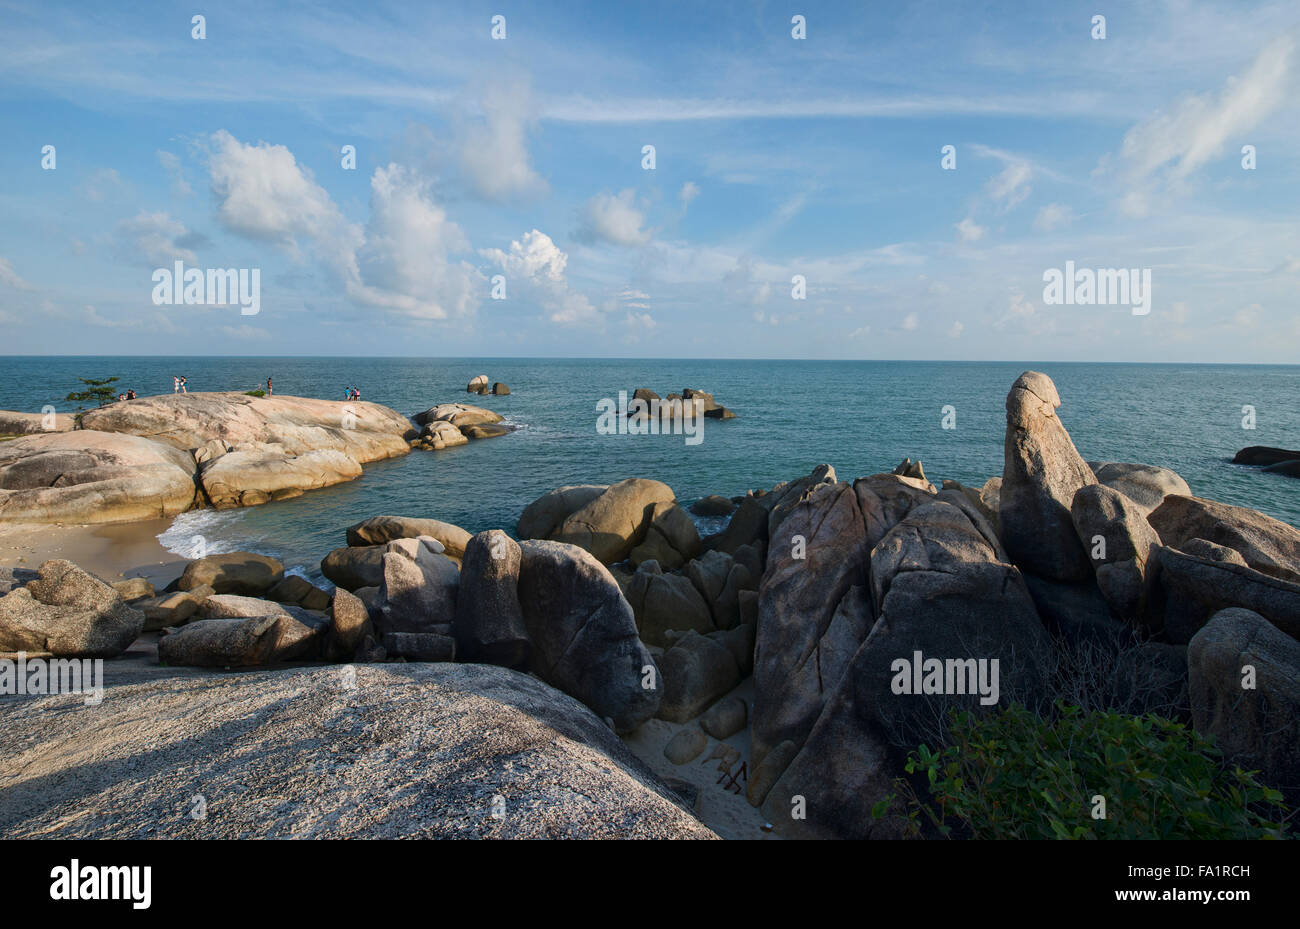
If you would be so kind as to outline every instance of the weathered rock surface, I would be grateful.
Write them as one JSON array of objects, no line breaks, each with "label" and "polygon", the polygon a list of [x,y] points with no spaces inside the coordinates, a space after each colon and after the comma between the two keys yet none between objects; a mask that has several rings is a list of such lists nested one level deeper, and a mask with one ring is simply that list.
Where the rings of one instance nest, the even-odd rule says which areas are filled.
[{"label": "weathered rock surface", "polygon": [[1078,489],[1098,482],[1054,412],[1061,404],[1054,384],[1046,375],[1031,371],[1020,375],[1006,399],[1007,424],[1004,448],[1004,472],[999,494],[999,511],[1002,541],[1015,564],[1049,579],[1080,582],[1093,572],[1071,521],[1070,506]]},{"label": "weathered rock surface", "polygon": [[[1283,791],[1292,805],[1300,799],[1300,642],[1278,630],[1261,616],[1246,609],[1229,609],[1216,613],[1192,639],[1188,648],[1191,707],[1195,729],[1214,736],[1219,746],[1232,761],[1248,770],[1260,770],[1263,783]],[[1253,687],[1242,686],[1249,680]]]},{"label": "weathered rock surface", "polygon": [[143,612],[145,619],[143,631],[157,631],[166,627],[182,625],[197,613],[202,602],[216,593],[214,589],[207,585],[201,585],[186,591],[173,591],[135,602],[133,606]]},{"label": "weathered rock surface", "polygon": [[697,515],[707,517],[719,517],[732,515],[738,505],[728,498],[715,494],[700,499],[691,504],[689,509]]},{"label": "weathered rock surface", "polygon": [[236,392],[176,394],[147,397],[86,412],[82,419],[84,429],[144,436],[183,450],[195,449],[217,439],[231,447],[271,445],[281,447],[288,457],[321,450],[339,450],[362,464],[408,453],[407,439],[416,435],[406,417],[386,407],[362,401],[332,401],[289,396],[253,397]]},{"label": "weathered rock surface", "polygon": [[651,645],[662,646],[667,644],[666,634],[670,631],[694,630],[705,634],[716,629],[709,605],[691,580],[683,575],[662,573],[656,561],[647,561],[642,563],[626,586],[626,598],[632,607],[641,641]]},{"label": "weathered rock surface", "polygon": [[351,660],[357,653],[366,638],[374,636],[374,628],[365,603],[358,597],[345,590],[336,590],[330,609],[331,621],[323,649],[323,657],[328,661],[340,662]]},{"label": "weathered rock surface", "polygon": [[325,624],[310,625],[297,618],[282,613],[244,618],[219,618],[194,620],[178,630],[162,636],[158,644],[159,662],[171,666],[218,667],[249,667],[307,657],[318,644],[326,629]]},{"label": "weathered rock surface", "polygon": [[505,418],[492,410],[467,404],[448,403],[435,406],[412,417],[413,421],[421,426],[436,422],[446,422],[463,431],[465,427],[478,424],[500,423]]},{"label": "weathered rock surface", "polygon": [[337,587],[354,592],[367,587],[377,588],[383,582],[383,557],[386,545],[375,545],[339,548],[329,552],[321,562],[321,573]]},{"label": "weathered rock surface", "polygon": [[575,545],[589,552],[604,564],[623,561],[643,540],[656,503],[670,503],[675,500],[671,488],[658,481],[634,478],[611,485],[599,495],[566,517],[548,536],[550,540]]},{"label": "weathered rock surface", "polygon": [[399,539],[429,536],[440,542],[448,556],[457,559],[463,557],[472,534],[458,526],[437,519],[395,516],[376,516],[362,521],[348,528],[346,532],[346,540],[349,546],[356,547],[383,544]]},{"label": "weathered rock surface", "polygon": [[380,610],[375,622],[376,632],[385,637],[390,633],[439,633],[454,623],[461,575],[455,563],[445,555],[421,545],[413,557],[402,544],[405,540],[390,542],[382,558],[383,574],[379,592]]},{"label": "weathered rock surface", "polygon": [[658,663],[663,683],[663,698],[657,714],[660,718],[673,722],[683,723],[695,718],[721,697],[741,682],[740,673],[730,651],[720,643],[694,632],[688,632],[661,656]]},{"label": "weathered rock surface", "polygon": [[204,585],[209,586],[218,594],[261,595],[284,579],[284,567],[279,561],[271,557],[249,552],[236,552],[210,555],[192,562],[187,566],[178,583],[178,588],[184,592]]},{"label": "weathered rock surface", "polygon": [[[1222,549],[1203,557],[1163,546],[1158,553],[1161,568],[1160,582],[1165,594],[1165,636],[1173,643],[1186,643],[1217,612],[1234,606],[1257,612],[1292,638],[1300,638],[1300,585],[1261,572],[1237,563]],[[1187,547],[1196,548],[1194,539]],[[1201,546],[1213,545],[1202,540]]]},{"label": "weathered rock surface", "polygon": [[716,739],[725,739],[744,729],[748,721],[748,706],[741,697],[731,697],[719,701],[709,708],[700,718],[700,726],[709,735]]},{"label": "weathered rock surface", "polygon": [[635,566],[646,560],[656,560],[665,570],[676,570],[686,562],[698,556],[702,548],[701,540],[693,522],[685,510],[673,502],[660,501],[652,505],[643,540],[629,553],[629,559]]},{"label": "weathered rock surface", "polygon": [[66,560],[49,560],[40,565],[38,577],[0,597],[0,652],[25,652],[31,655],[50,655],[61,657],[107,658],[120,654],[140,635],[144,624],[144,613],[125,604],[120,592]]},{"label": "weathered rock surface", "polygon": [[788,740],[801,747],[854,651],[872,623],[870,598],[852,597],[841,611],[841,602],[853,588],[866,585],[867,530],[853,485],[824,483],[790,511],[771,540],[766,568],[759,591],[759,617],[754,663],[756,694],[753,715],[753,757],[759,761],[774,745]]},{"label": "weathered rock surface", "polygon": [[280,446],[264,445],[246,449],[237,449],[204,463],[199,473],[205,494],[214,508],[223,509],[257,505],[272,501],[296,497],[305,492],[353,480],[362,474],[361,463],[346,452],[336,449],[318,449],[291,456]]},{"label": "weathered rock surface", "polygon": [[606,490],[608,485],[577,485],[557,488],[536,499],[525,508],[517,524],[516,533],[519,539],[546,539],[570,515],[594,500]]},{"label": "weathered rock surface", "polygon": [[0,443],[0,521],[47,523],[54,522],[101,523],[170,517],[195,506],[197,466],[189,453],[147,438],[87,430],[47,433]]},{"label": "weathered rock surface", "polygon": [[[674,802],[671,792],[588,710],[576,701],[526,675],[486,665],[405,665],[292,669],[234,675],[182,671],[116,687],[91,714],[76,695],[25,699],[6,706],[5,751],[0,754],[0,833],[13,837],[120,838],[710,838],[714,835]],[[206,797],[207,818],[190,818],[194,796]],[[504,816],[492,817],[495,796]]]},{"label": "weathered rock surface", "polygon": [[1137,625],[1153,625],[1148,620],[1148,608],[1153,602],[1158,590],[1155,551],[1160,545],[1159,537],[1146,519],[1141,506],[1128,496],[1109,486],[1099,484],[1082,487],[1073,500],[1071,514],[1079,539],[1092,560],[1099,589],[1115,616]]},{"label": "weathered rock surface", "polygon": [[445,421],[435,421],[424,426],[421,432],[421,438],[436,450],[468,444],[469,440],[461,431],[450,423]]},{"label": "weathered rock surface", "polygon": [[1253,570],[1291,582],[1300,583],[1300,530],[1257,511],[1190,496],[1172,495],[1148,515],[1148,520],[1158,533],[1163,544],[1180,549],[1192,539],[1198,538],[1236,550]]},{"label": "weathered rock surface", "polygon": [[1171,469],[1141,464],[1105,462],[1087,462],[1098,482],[1122,493],[1141,508],[1144,513],[1148,513],[1160,505],[1169,494],[1190,495],[1191,491],[1184,479]]},{"label": "weathered rock surface", "polygon": [[0,435],[35,435],[52,432],[70,432],[75,426],[75,420],[72,415],[63,413],[54,413],[48,416],[41,413],[34,413],[0,410]]},{"label": "weathered rock surface", "polygon": [[518,584],[521,556],[519,545],[502,530],[491,530],[472,536],[466,548],[461,570],[454,627],[458,659],[513,667],[521,665],[527,657],[529,640],[518,598]]},{"label": "weathered rock surface", "polygon": [[[520,543],[521,563],[518,586],[519,600],[531,644],[530,666],[545,680],[588,705],[600,718],[610,718],[618,731],[630,731],[655,714],[662,698],[662,684],[652,657],[638,637],[633,612],[608,570],[587,552],[575,546],[556,542],[528,540]],[[642,686],[647,677],[657,686]]]}]

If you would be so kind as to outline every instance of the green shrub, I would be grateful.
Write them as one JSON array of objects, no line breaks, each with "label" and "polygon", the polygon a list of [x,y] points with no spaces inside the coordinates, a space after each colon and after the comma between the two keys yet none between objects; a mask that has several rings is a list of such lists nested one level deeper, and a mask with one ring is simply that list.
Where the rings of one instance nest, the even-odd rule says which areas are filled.
[{"label": "green shrub", "polygon": [[256,397],[265,397],[265,391],[261,389],[253,389],[255,390],[246,391],[245,395]]},{"label": "green shrub", "polygon": [[[922,745],[908,757],[906,772],[923,775],[930,797],[922,800],[909,780],[898,781],[908,801],[912,830],[919,834],[931,827],[942,836],[1005,839],[1137,839],[1284,838],[1288,813],[1280,793],[1257,784],[1252,773],[1227,765],[1213,743],[1180,723],[1155,715],[1133,716],[1107,712],[1088,712],[1058,702],[1056,718],[1046,720],[1017,705],[992,715],[953,714],[948,745],[936,752]],[[1094,796],[1105,797],[1105,819],[1093,819]]]}]

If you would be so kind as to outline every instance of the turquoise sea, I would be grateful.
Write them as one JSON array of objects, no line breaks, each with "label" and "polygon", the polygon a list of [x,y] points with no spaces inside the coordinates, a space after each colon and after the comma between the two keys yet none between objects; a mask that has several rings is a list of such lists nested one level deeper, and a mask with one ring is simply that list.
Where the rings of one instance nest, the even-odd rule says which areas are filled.
[{"label": "turquoise sea", "polygon": [[[803,474],[821,462],[833,463],[841,479],[890,470],[905,457],[920,458],[931,481],[949,478],[977,486],[1002,470],[1005,394],[1024,369],[1043,370],[1054,379],[1064,402],[1059,414],[1085,458],[1155,464],[1178,470],[1197,494],[1258,509],[1300,527],[1300,480],[1229,464],[1234,452],[1247,445],[1300,446],[1300,366],[1246,366],[1017,362],[727,361],[563,359],[0,357],[6,396],[0,407],[38,412],[47,402],[66,412],[75,407],[63,399],[81,377],[118,376],[121,389],[133,388],[141,396],[171,391],[173,374],[185,374],[191,391],[254,389],[273,377],[276,393],[343,400],[348,387],[357,386],[363,397],[410,415],[442,401],[470,402],[495,409],[519,429],[509,436],[369,465],[358,481],[245,510],[184,513],[162,539],[177,554],[190,554],[198,537],[213,551],[251,549],[281,558],[289,568],[317,579],[319,559],[344,543],[344,527],[370,515],[429,515],[470,529],[513,528],[524,506],[545,491],[566,484],[611,482],[636,475],[663,480],[685,504],[709,493],[736,495]],[[688,446],[682,435],[601,435],[596,431],[597,401],[639,386],[664,394],[692,387],[710,391],[740,418],[706,422],[702,443]],[[512,388],[509,396],[476,397],[463,391],[470,378],[481,373]],[[1256,429],[1242,429],[1243,406],[1255,408]],[[942,429],[945,405],[956,408],[955,429]]]}]

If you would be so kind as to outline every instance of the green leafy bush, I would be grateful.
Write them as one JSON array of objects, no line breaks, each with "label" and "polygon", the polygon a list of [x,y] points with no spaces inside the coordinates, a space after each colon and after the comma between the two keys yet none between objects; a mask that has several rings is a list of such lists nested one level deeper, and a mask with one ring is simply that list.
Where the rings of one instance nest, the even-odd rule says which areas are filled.
[{"label": "green leafy bush", "polygon": [[[1284,838],[1288,813],[1280,793],[1257,784],[1252,773],[1227,765],[1213,743],[1180,723],[1155,715],[1133,716],[1107,712],[1088,712],[1058,702],[1056,718],[1046,720],[1017,705],[997,714],[980,717],[967,713],[953,714],[948,745],[936,752],[922,745],[908,757],[906,772],[923,775],[930,797],[922,799],[909,781],[900,779],[914,832],[920,834],[930,826],[942,836],[1002,839],[1138,839]],[[1105,798],[1105,818],[1093,818],[1096,796]]]},{"label": "green leafy bush", "polygon": [[253,389],[255,390],[246,391],[245,395],[256,397],[265,397],[265,391],[261,389]]}]

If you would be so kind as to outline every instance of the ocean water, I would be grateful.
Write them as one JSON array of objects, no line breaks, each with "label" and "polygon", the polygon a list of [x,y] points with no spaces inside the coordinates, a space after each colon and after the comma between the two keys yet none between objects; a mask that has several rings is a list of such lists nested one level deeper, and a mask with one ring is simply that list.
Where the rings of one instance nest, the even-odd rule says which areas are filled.
[{"label": "ocean water", "polygon": [[[192,512],[179,517],[161,539],[170,550],[189,556],[200,542],[210,551],[251,550],[279,557],[291,570],[319,580],[319,559],[344,543],[344,528],[368,516],[387,514],[435,517],[474,530],[514,527],[523,508],[540,494],[562,485],[647,477],[667,482],[684,504],[713,492],[730,496],[805,474],[819,463],[830,462],[842,480],[893,469],[904,457],[920,458],[935,485],[947,477],[976,487],[1002,470],[1005,394],[1024,369],[1045,370],[1055,381],[1064,403],[1058,413],[1085,459],[1151,463],[1178,470],[1196,494],[1255,508],[1300,527],[1300,480],[1229,464],[1234,452],[1247,445],[1300,446],[1300,366],[1137,365],[1028,362],[951,363],[938,362],[293,358],[0,357],[1,407],[37,412],[48,402],[64,412],[76,407],[63,399],[81,377],[115,376],[143,396],[172,390],[172,374],[185,374],[191,391],[254,389],[273,377],[276,393],[343,400],[348,386],[359,386],[363,397],[410,415],[440,402],[463,401],[495,409],[518,429],[509,436],[368,465],[361,479],[289,500],[241,510]],[[705,421],[701,443],[689,446],[682,435],[601,435],[596,431],[597,401],[645,386],[663,395],[690,387],[706,390],[739,415],[734,421]],[[512,388],[508,397],[466,395],[464,385],[480,372]],[[1243,406],[1255,408],[1256,429],[1242,429]],[[955,407],[955,429],[942,429],[945,406]]]}]

